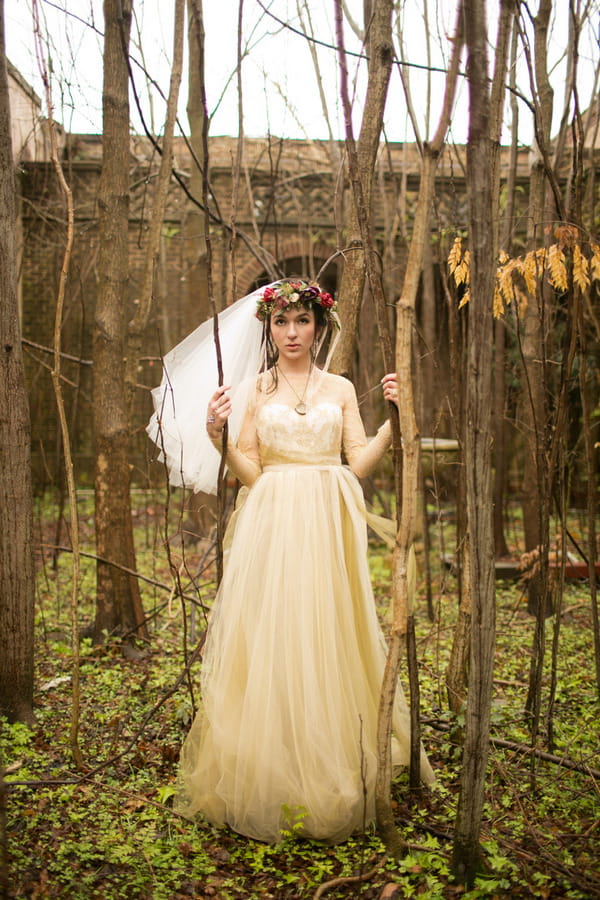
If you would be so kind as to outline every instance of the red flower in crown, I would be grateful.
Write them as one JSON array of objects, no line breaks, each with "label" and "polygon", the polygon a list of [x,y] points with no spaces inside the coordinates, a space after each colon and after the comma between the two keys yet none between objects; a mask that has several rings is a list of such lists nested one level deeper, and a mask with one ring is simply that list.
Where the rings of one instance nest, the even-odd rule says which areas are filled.
[{"label": "red flower in crown", "polygon": [[333,298],[329,293],[325,292],[321,292],[319,295],[319,302],[321,306],[327,309],[333,307],[335,302]]}]

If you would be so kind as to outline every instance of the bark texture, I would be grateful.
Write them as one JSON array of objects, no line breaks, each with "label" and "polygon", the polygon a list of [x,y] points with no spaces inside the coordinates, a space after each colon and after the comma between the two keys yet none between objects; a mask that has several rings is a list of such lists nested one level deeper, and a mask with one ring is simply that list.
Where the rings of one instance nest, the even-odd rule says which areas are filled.
[{"label": "bark texture", "polygon": [[173,161],[173,140],[183,63],[185,0],[175,0],[174,21],[173,58],[165,123],[162,140],[160,165],[155,189],[145,252],[141,290],[136,302],[135,312],[129,324],[128,333],[126,376],[128,390],[129,412],[131,417],[137,398],[137,376],[142,345],[153,305],[155,274],[159,262],[160,242],[168,193],[171,181],[171,172]]},{"label": "bark texture", "polygon": [[204,94],[204,75],[202,46],[204,41],[204,30],[202,0],[187,0],[189,62],[187,115],[190,127],[190,143],[194,157],[188,188],[198,204],[190,204],[184,228],[184,238],[188,248],[187,271],[185,275],[188,304],[189,322],[192,327],[206,320],[211,314],[207,280],[207,241],[206,218],[203,207],[203,173],[206,163],[203,140],[205,112],[202,98]]},{"label": "bark texture", "polygon": [[[395,470],[398,506],[400,513],[393,559],[393,625],[380,699],[378,731],[378,769],[375,793],[377,824],[391,852],[396,852],[398,841],[392,830],[391,793],[391,753],[390,740],[392,708],[399,670],[402,643],[406,641],[410,686],[411,716],[411,751],[410,778],[412,787],[419,784],[420,733],[419,718],[419,691],[414,633],[414,612],[411,607],[410,558],[416,530],[419,484],[420,436],[416,421],[412,366],[412,349],[417,291],[425,257],[425,246],[429,239],[429,230],[436,166],[444,142],[453,103],[461,46],[460,29],[457,25],[448,73],[443,106],[437,131],[431,143],[426,146],[423,159],[418,200],[402,293],[396,304],[397,318],[395,349],[393,361],[398,377],[398,409],[399,429],[402,439],[402,465],[400,474],[398,428],[392,415],[395,451]],[[381,290],[380,281],[370,269],[372,255],[367,257],[367,268],[371,288],[376,300]],[[386,369],[389,364],[389,355],[383,341]],[[371,242],[365,233],[365,244],[368,250]],[[381,297],[378,306],[383,306]]]},{"label": "bark texture", "polygon": [[[531,299],[524,310],[521,328],[521,357],[525,387],[519,405],[519,426],[523,436],[524,457],[523,462],[523,521],[526,551],[530,552],[540,547],[540,571],[528,581],[528,611],[533,615],[540,613],[540,618],[552,612],[548,592],[548,469],[546,464],[547,424],[548,420],[546,375],[545,368],[548,313],[545,305],[550,293],[541,284],[536,297]],[[549,242],[545,227],[554,218],[546,203],[549,191],[547,157],[552,125],[553,91],[548,78],[547,44],[553,0],[541,0],[534,22],[534,55],[532,77],[534,86],[537,152],[530,172],[528,250]],[[543,620],[538,627],[538,641],[540,645],[535,652],[535,659],[542,660],[544,653]],[[540,670],[537,665],[535,679]]]},{"label": "bark texture", "polygon": [[[104,0],[105,27],[103,102],[103,141],[104,153],[98,198],[99,218],[98,288],[93,337],[94,372],[93,413],[95,456],[95,506],[97,554],[101,558],[135,571],[135,557],[130,502],[129,436],[125,379],[125,344],[128,291],[129,136],[128,72],[126,58],[132,15],[132,3],[127,0]],[[105,634],[137,632],[146,635],[137,579],[120,569],[103,562],[97,562],[97,599],[94,639],[100,642]]]},{"label": "bark texture", "polygon": [[454,873],[460,880],[472,885],[481,865],[480,834],[488,753],[495,639],[495,581],[492,518],[491,445],[493,302],[497,250],[494,229],[495,211],[492,199],[493,175],[498,144],[490,138],[490,95],[488,87],[486,8],[482,0],[465,0],[465,32],[468,51],[467,74],[469,83],[470,115],[467,166],[471,260],[471,299],[469,305],[469,325],[466,456],[468,525],[471,569],[472,630],[464,747],[452,861]]},{"label": "bark texture", "polygon": [[0,0],[0,508],[2,515],[0,538],[0,712],[11,721],[33,723],[33,636],[35,583],[32,524],[32,493],[30,459],[30,421],[22,358],[17,289],[16,224],[16,195],[13,159],[4,29],[4,3]]},{"label": "bark texture", "polygon": [[339,309],[342,329],[332,366],[333,371],[347,375],[351,373],[357,335],[359,314],[366,280],[365,246],[361,229],[359,203],[363,204],[365,212],[370,216],[373,181],[389,81],[393,62],[393,49],[391,25],[392,0],[375,0],[365,8],[365,28],[367,35],[366,45],[369,58],[369,76],[359,136],[356,145],[360,190],[352,183],[352,196],[348,216],[346,247],[356,248],[345,254],[345,261],[338,293]]},{"label": "bark texture", "polygon": [[[459,514],[458,530],[460,546],[458,557],[461,568],[460,613],[454,637],[451,657],[446,677],[450,707],[457,713],[466,698],[469,667],[472,603],[472,583],[471,546],[468,528],[463,532],[463,517]],[[489,115],[488,125],[489,143],[490,184],[489,191],[492,205],[500,193],[499,150],[509,44],[515,11],[515,0],[502,0],[497,31],[494,71],[488,107]],[[489,399],[490,407],[494,412],[492,423],[494,434],[503,436],[503,424],[504,402],[504,373],[499,364],[503,359],[504,330],[501,324],[496,320],[490,341],[496,336],[494,365],[497,378],[492,389],[493,380],[490,374],[489,382],[492,393]],[[470,411],[467,403],[460,402],[459,424],[462,445],[467,448],[470,437]],[[496,261],[498,248],[498,220],[496,215],[489,229],[491,261]],[[500,515],[502,511],[502,491],[498,497],[494,491],[493,499],[498,501]],[[461,474],[459,481],[459,496],[462,497],[465,480]],[[497,556],[499,546],[495,535],[494,544]],[[473,337],[469,331],[468,344],[472,343]],[[502,478],[494,483],[502,487]],[[498,540],[504,540],[502,528]],[[463,414],[467,406],[467,421]],[[467,458],[467,473],[471,472]]]}]

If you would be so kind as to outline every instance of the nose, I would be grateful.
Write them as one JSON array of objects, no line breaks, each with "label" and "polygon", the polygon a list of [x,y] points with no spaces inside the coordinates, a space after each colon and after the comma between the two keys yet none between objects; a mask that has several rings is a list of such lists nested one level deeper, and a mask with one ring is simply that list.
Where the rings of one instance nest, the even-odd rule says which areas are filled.
[{"label": "nose", "polygon": [[296,322],[292,320],[288,322],[287,334],[288,338],[291,337],[295,337],[297,333],[297,329]]}]

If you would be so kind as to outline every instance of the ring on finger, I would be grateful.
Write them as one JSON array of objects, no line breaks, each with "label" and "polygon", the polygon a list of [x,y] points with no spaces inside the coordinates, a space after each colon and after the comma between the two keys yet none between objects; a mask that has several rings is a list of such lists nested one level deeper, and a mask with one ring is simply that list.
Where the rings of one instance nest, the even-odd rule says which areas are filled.
[{"label": "ring on finger", "polygon": [[214,424],[215,420],[215,416],[211,414],[207,418],[207,423],[210,424]]}]

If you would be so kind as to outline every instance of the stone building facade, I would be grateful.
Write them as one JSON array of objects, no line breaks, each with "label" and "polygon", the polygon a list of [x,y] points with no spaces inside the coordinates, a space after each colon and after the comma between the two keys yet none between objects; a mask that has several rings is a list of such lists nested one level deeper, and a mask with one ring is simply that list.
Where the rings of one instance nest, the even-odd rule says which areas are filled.
[{"label": "stone building facade", "polygon": [[[309,141],[245,140],[239,179],[234,178],[238,147],[234,138],[214,137],[209,142],[212,277],[216,302],[220,307],[273,278],[274,266],[282,273],[314,277],[336,251],[345,248],[344,206],[351,201],[344,178],[343,145]],[[56,482],[60,471],[61,450],[48,369],[54,324],[54,307],[65,243],[65,207],[52,164],[46,159],[22,158],[20,172],[23,248],[21,281],[23,332],[30,389],[35,469],[38,486]],[[75,209],[75,240],[69,273],[62,331],[64,388],[71,419],[72,442],[79,481],[91,479],[91,347],[97,275],[97,197],[102,151],[99,136],[65,135],[63,154],[64,172],[73,192]],[[134,477],[143,483],[148,477],[150,448],[143,429],[150,412],[149,389],[160,381],[160,356],[205,318],[209,311],[200,304],[191,271],[206,247],[202,235],[194,233],[194,206],[185,192],[194,163],[185,140],[177,140],[173,177],[162,232],[160,258],[155,274],[154,303],[139,371],[139,402],[134,426],[132,460]],[[393,302],[400,287],[419,184],[419,150],[413,145],[382,145],[374,194],[374,222],[389,302]],[[129,319],[133,313],[140,285],[158,158],[154,147],[145,139],[132,136],[130,176],[130,280],[128,296],[123,298]],[[463,148],[448,148],[440,161],[432,226],[437,253],[444,253],[442,237],[464,227],[467,219]],[[371,316],[366,310],[357,359],[359,394],[381,375],[373,361],[378,347]],[[447,349],[444,328],[446,302],[439,280],[433,277],[434,295],[425,299],[433,309],[438,372],[443,370]],[[320,277],[323,286],[335,293],[344,255],[335,258]],[[519,171],[526,184],[527,154],[523,155]]]}]

